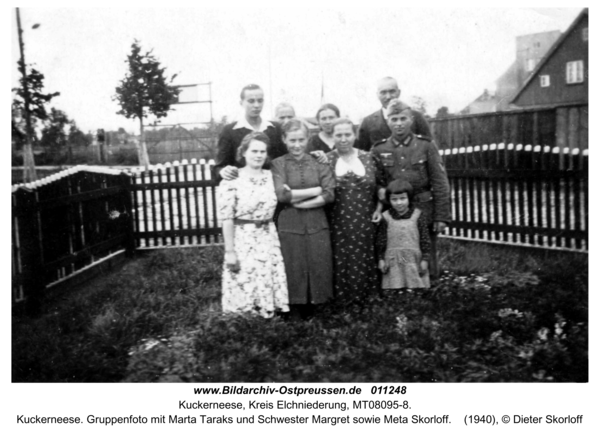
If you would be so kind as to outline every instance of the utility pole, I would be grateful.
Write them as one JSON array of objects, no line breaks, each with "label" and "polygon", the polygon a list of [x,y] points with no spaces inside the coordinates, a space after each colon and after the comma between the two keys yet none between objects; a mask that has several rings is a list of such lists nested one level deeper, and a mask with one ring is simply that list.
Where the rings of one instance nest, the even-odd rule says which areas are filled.
[{"label": "utility pole", "polygon": [[27,78],[23,39],[19,8],[17,6],[16,10],[16,14],[20,52],[21,57],[19,66],[23,77],[23,83],[24,113],[26,125],[26,144],[24,145],[23,156],[23,178],[24,182],[32,182],[37,180],[32,147],[32,129],[30,111],[30,101],[29,88]]}]

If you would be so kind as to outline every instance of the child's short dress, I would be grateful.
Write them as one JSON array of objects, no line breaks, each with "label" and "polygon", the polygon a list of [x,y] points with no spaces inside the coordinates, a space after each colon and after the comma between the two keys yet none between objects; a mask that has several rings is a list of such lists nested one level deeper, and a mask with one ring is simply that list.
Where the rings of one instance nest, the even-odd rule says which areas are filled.
[{"label": "child's short dress", "polygon": [[[386,222],[381,226],[387,226],[385,250],[385,258],[389,265],[389,271],[382,276],[382,288],[430,288],[429,272],[420,275],[420,263],[424,256],[421,248],[424,237],[428,236],[425,223],[418,221],[422,211],[413,207],[409,212],[410,216],[398,216],[392,209],[383,213],[383,218]],[[396,218],[392,217],[391,213],[394,213]],[[420,232],[419,225],[422,228]]]}]

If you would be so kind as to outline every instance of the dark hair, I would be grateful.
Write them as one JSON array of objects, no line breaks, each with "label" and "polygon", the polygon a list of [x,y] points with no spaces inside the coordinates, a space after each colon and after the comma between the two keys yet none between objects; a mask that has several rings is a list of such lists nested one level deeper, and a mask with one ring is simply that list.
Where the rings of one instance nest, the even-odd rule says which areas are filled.
[{"label": "dark hair", "polygon": [[[255,140],[265,143],[267,147],[267,153],[269,152],[270,146],[270,141],[269,137],[265,134],[261,132],[251,132],[245,136],[242,140],[240,145],[237,151],[236,161],[244,167],[246,163],[244,156],[245,151],[246,152],[249,147],[250,143]],[[268,156],[266,162],[265,160],[265,165],[269,163],[269,159]]]},{"label": "dark hair", "polygon": [[332,123],[332,129],[335,130],[335,127],[339,125],[347,124],[351,126],[353,131],[354,131],[354,125],[350,119],[346,118],[341,118],[341,117],[337,119]]},{"label": "dark hair", "polygon": [[250,90],[262,90],[262,89],[259,85],[255,84],[248,84],[242,88],[240,95],[240,99],[243,100],[245,99],[245,91]]},{"label": "dark hair", "polygon": [[308,139],[309,131],[307,125],[301,120],[297,118],[292,118],[285,124],[281,127],[282,131],[282,137],[285,138],[289,132],[300,130],[304,130]]},{"label": "dark hair", "polygon": [[327,103],[321,106],[318,110],[315,117],[316,117],[317,121],[319,120],[319,116],[322,111],[327,110],[333,110],[339,119],[340,115],[340,111],[338,107],[333,104]]},{"label": "dark hair", "polygon": [[395,180],[390,182],[386,188],[385,194],[386,200],[389,204],[390,200],[390,196],[393,194],[398,194],[407,193],[410,202],[412,203],[413,197],[413,193],[414,191],[412,185],[408,181],[402,180]]}]

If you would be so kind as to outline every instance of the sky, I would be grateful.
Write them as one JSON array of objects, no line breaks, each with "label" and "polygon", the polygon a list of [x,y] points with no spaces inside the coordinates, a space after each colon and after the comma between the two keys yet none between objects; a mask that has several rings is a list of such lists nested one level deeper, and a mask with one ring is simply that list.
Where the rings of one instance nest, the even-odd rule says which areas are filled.
[{"label": "sky", "polygon": [[[127,68],[125,60],[135,38],[145,50],[152,50],[169,75],[177,73],[176,84],[211,83],[212,115],[218,121],[225,115],[230,121],[240,116],[239,91],[247,83],[257,83],[264,89],[266,102],[262,117],[272,118],[274,106],[283,101],[291,103],[299,116],[313,116],[322,102],[334,103],[355,122],[377,109],[376,82],[381,77],[392,76],[398,79],[404,100],[410,103],[415,96],[423,98],[431,116],[442,106],[448,106],[451,112],[460,111],[486,89],[493,90],[494,81],[516,60],[515,36],[559,29],[564,32],[582,8],[399,8],[318,8],[310,7],[233,9],[215,8],[32,8],[21,8],[26,63],[33,63],[45,76],[45,90],[60,93],[50,104],[66,113],[84,131],[124,129],[138,133],[138,123],[115,113],[120,109],[112,97]],[[176,105],[176,112],[162,124],[206,122],[211,117],[209,104]],[[12,67],[11,87],[15,86],[19,77],[16,63],[19,55],[15,13],[12,8]],[[209,100],[208,87],[202,85],[195,98]],[[34,30],[32,24],[41,24]]]}]

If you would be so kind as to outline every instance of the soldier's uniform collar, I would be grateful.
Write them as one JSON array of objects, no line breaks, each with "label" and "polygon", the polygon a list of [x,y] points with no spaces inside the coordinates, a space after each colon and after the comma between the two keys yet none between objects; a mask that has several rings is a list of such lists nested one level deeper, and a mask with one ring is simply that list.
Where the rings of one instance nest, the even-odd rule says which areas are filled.
[{"label": "soldier's uniform collar", "polygon": [[404,146],[409,146],[413,138],[413,133],[411,132],[401,141],[396,140],[393,136],[392,139],[392,141],[395,146],[403,145]]}]

